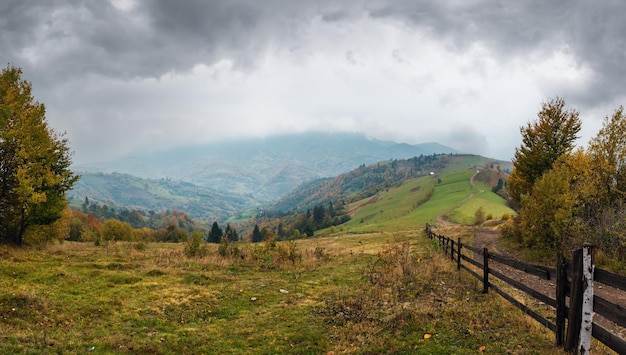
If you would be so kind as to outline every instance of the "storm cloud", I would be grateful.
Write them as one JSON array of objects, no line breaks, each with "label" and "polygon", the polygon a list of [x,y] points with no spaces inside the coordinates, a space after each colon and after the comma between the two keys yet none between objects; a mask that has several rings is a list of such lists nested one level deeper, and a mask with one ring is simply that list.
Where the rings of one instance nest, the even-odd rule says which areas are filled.
[{"label": "storm cloud", "polygon": [[583,121],[583,145],[596,132],[603,117],[625,102],[626,24],[621,17],[626,7],[621,1],[540,1],[508,2],[483,0],[465,1],[141,1],[10,1],[0,2],[0,61],[23,68],[25,78],[33,83],[35,98],[46,105],[50,124],[66,132],[79,161],[92,161],[145,151],[167,149],[178,145],[309,130],[360,131],[377,138],[412,143],[435,141],[466,151],[509,160],[520,141],[519,127],[535,117],[543,101],[560,95],[569,106],[580,110]]}]

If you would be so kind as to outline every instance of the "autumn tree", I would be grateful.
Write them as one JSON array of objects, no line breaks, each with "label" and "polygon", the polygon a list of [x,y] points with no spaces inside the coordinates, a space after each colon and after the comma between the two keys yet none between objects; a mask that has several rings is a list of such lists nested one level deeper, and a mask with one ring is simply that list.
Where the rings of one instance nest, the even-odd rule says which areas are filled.
[{"label": "autumn tree", "polygon": [[[31,93],[31,84],[21,78],[22,73],[21,69],[9,66],[0,73],[0,242],[21,245],[28,229],[51,225],[62,217],[67,204],[65,193],[72,188],[78,178],[69,168],[71,164],[71,155],[67,139],[49,127],[45,117],[45,106],[35,101]],[[68,219],[72,215],[65,213]]]},{"label": "autumn tree", "polygon": [[565,102],[561,97],[542,104],[542,108],[538,115],[538,120],[520,128],[522,136],[522,145],[515,150],[513,162],[514,167],[507,184],[511,206],[516,210],[520,210],[522,196],[531,192],[534,184],[545,172],[551,169],[555,161],[562,155],[571,152],[578,134],[581,128],[581,124],[578,111],[572,109],[568,110],[565,107]]},{"label": "autumn tree", "polygon": [[110,219],[105,221],[102,225],[101,233],[102,237],[105,241],[130,241],[133,236],[133,231],[132,227],[129,223],[120,221],[116,219]]},{"label": "autumn tree", "polygon": [[[574,166],[569,162],[579,155],[563,155],[557,162],[553,168],[545,172],[534,184],[530,192],[522,195],[520,214],[520,228],[523,244],[528,247],[534,248],[538,247],[545,251],[552,252],[563,249],[564,245],[569,242],[577,228],[579,220],[578,215],[581,198],[579,189],[575,188],[575,182],[573,178],[575,174]],[[581,150],[579,154],[584,154]]]},{"label": "autumn tree", "polygon": [[599,196],[606,205],[613,205],[623,202],[626,198],[626,118],[623,107],[619,107],[611,117],[607,116],[603,122],[603,126],[596,136],[590,142],[589,149],[594,165],[594,171],[598,174],[600,186]]},{"label": "autumn tree", "polygon": [[589,150],[593,167],[589,170],[594,173],[597,182],[594,187],[595,199],[587,203],[587,210],[590,227],[595,231],[595,238],[594,243],[612,254],[618,255],[626,253],[626,214],[625,210],[626,204],[626,118],[623,107],[619,107],[611,116],[605,117],[602,128],[589,144]]},{"label": "autumn tree", "polygon": [[74,241],[94,241],[98,240],[99,235],[100,231],[100,222],[94,215],[86,213],[76,210],[74,210],[72,219],[70,223],[69,240]]}]

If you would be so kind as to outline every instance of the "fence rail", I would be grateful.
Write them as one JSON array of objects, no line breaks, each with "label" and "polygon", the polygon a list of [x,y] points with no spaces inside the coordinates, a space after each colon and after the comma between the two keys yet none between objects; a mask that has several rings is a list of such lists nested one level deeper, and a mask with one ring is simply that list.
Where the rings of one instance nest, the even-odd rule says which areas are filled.
[{"label": "fence rail", "polygon": [[[437,240],[444,253],[457,263],[457,269],[466,271],[483,283],[483,292],[486,293],[491,289],[543,325],[555,333],[556,345],[568,351],[589,349],[585,343],[585,337],[593,337],[618,353],[626,355],[626,340],[591,319],[594,312],[621,327],[626,327],[626,307],[594,294],[594,284],[599,283],[626,292],[626,277],[597,268],[593,264],[587,265],[587,270],[593,270],[588,279],[584,279],[584,253],[588,252],[591,261],[590,245],[586,251],[580,249],[573,252],[572,260],[567,260],[561,255],[557,256],[557,269],[526,263],[498,254],[489,252],[487,248],[480,249],[462,243],[460,237],[456,241],[448,237],[436,234],[430,225],[426,223],[426,233],[429,238]],[[490,260],[543,279],[556,281],[556,298],[551,297],[505,275],[489,266]],[[489,281],[490,275],[555,309],[556,313],[556,324],[520,302],[501,288]],[[473,252],[478,258],[463,254],[464,249]],[[482,274],[471,267],[468,264],[482,271]],[[565,303],[569,296],[569,306]],[[583,306],[593,308],[583,310]]]}]

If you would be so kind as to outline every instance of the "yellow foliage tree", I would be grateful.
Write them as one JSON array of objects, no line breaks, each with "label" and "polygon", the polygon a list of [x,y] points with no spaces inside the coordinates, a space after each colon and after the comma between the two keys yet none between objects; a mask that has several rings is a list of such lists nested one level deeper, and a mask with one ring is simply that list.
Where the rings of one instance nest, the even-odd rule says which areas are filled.
[{"label": "yellow foliage tree", "polygon": [[578,111],[571,109],[565,110],[565,101],[561,98],[557,98],[542,104],[542,108],[538,115],[538,120],[534,122],[529,122],[526,126],[519,128],[522,135],[522,145],[516,149],[513,162],[514,168],[508,181],[509,202],[514,209],[520,209],[522,196],[531,192],[534,184],[546,171],[550,170],[559,157],[572,151],[577,135],[581,128],[581,124]]},{"label": "yellow foliage tree", "polygon": [[31,83],[21,79],[22,69],[9,66],[0,73],[0,242],[21,245],[28,229],[41,229],[36,226],[48,226],[61,218],[67,205],[64,193],[71,188],[78,178],[69,169],[71,162],[67,140],[48,126],[45,117],[45,106],[35,101],[31,94]]}]

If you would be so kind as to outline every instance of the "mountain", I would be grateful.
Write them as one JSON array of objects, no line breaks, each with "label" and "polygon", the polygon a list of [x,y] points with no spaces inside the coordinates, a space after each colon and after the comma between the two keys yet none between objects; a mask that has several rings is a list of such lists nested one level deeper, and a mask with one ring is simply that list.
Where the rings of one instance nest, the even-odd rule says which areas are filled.
[{"label": "mountain", "polygon": [[[106,162],[77,165],[72,168],[84,177],[68,195],[76,202],[86,197],[106,200],[115,205],[124,206],[145,206],[151,209],[170,205],[182,207],[191,202],[211,206],[200,215],[227,213],[233,209],[254,207],[277,199],[304,182],[340,175],[362,165],[390,159],[403,159],[423,155],[455,153],[454,149],[435,143],[426,143],[414,145],[377,140],[355,133],[328,133],[315,132],[289,135],[281,135],[260,139],[252,139],[183,147],[156,153],[148,153]],[[149,179],[143,183],[136,178]],[[175,183],[182,187],[166,186]],[[134,182],[128,186],[124,185],[130,180]],[[189,196],[179,194],[180,190]],[[225,208],[215,207],[224,204]],[[156,187],[166,182],[165,186]],[[203,198],[196,198],[201,193]]]}]

